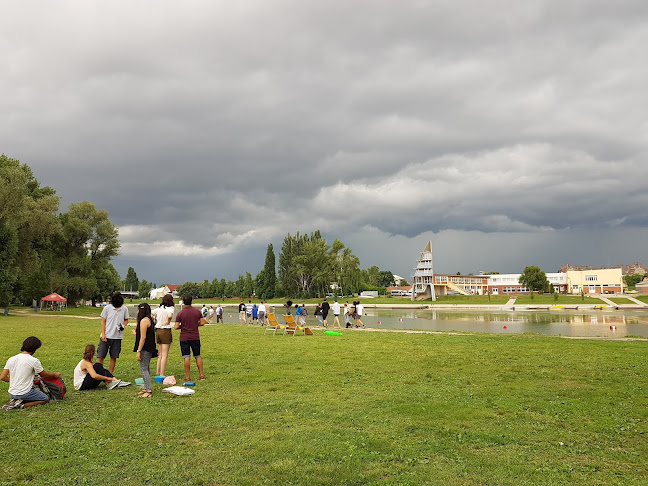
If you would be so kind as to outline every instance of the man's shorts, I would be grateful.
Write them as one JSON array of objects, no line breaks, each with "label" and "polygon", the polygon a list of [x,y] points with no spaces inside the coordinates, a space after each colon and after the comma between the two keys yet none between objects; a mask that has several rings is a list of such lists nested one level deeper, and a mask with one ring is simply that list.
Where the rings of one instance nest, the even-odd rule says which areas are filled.
[{"label": "man's shorts", "polygon": [[172,333],[171,329],[165,328],[160,328],[162,329],[157,329],[156,334],[156,340],[157,344],[171,344],[172,342]]},{"label": "man's shorts", "polygon": [[187,341],[180,341],[180,346],[182,358],[189,358],[192,352],[195,359],[201,356],[201,344],[200,340],[189,340]]},{"label": "man's shorts", "polygon": [[100,339],[99,344],[97,348],[97,358],[105,358],[110,350],[110,358],[116,359],[120,356],[122,341],[121,339],[109,339],[105,342]]},{"label": "man's shorts", "polygon": [[21,395],[9,395],[13,399],[19,399],[25,402],[44,401],[49,401],[49,397],[45,393],[38,389],[32,388],[28,393]]}]

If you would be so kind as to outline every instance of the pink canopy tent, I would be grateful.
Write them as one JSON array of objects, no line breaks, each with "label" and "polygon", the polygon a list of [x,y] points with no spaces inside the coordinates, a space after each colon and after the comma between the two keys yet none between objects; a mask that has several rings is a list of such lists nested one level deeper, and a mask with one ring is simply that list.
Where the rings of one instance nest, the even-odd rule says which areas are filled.
[{"label": "pink canopy tent", "polygon": [[51,302],[53,310],[61,310],[65,306],[66,308],[67,299],[61,296],[57,293],[53,293],[45,297],[41,298],[41,310],[45,302],[45,306],[46,304]]}]

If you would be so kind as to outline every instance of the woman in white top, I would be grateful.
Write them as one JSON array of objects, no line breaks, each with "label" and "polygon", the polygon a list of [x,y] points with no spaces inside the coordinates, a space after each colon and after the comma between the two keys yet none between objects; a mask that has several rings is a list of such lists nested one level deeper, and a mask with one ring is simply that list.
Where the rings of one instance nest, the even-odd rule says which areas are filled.
[{"label": "woman in white top", "polygon": [[156,374],[164,377],[168,358],[170,346],[172,342],[172,332],[173,326],[171,323],[174,313],[174,304],[172,294],[167,294],[163,297],[161,306],[152,311],[152,315],[156,320],[156,341],[159,346],[159,354],[157,362]]},{"label": "woman in white top", "polygon": [[364,327],[364,325],[361,319],[361,318],[363,314],[363,307],[359,300],[355,303],[356,305],[356,328],[360,327]]},{"label": "woman in white top", "polygon": [[93,359],[95,354],[95,346],[89,343],[85,348],[83,358],[78,364],[74,370],[74,386],[75,390],[89,390],[97,388],[104,381],[109,390],[119,385],[120,380],[115,377],[99,363],[93,363]]}]

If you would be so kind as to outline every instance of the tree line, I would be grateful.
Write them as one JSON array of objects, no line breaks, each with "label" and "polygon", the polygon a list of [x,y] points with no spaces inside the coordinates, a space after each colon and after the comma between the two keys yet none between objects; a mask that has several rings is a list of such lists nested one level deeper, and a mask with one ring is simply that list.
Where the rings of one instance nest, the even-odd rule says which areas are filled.
[{"label": "tree line", "polygon": [[60,198],[50,186],[41,187],[28,165],[2,154],[0,158],[0,307],[6,308],[13,302],[30,305],[32,301],[53,292],[66,296],[71,303],[87,300],[103,300],[122,285],[120,276],[109,260],[119,253],[118,231],[109,219],[107,211],[97,209],[93,203],[86,201],[70,204],[67,212],[58,214]]},{"label": "tree line", "polygon": [[[277,266],[273,244],[268,244],[264,267],[253,277],[251,273],[240,274],[236,280],[214,279],[201,282],[186,282],[178,288],[178,295],[190,295],[200,298],[224,298],[239,297],[246,298],[254,296],[263,299],[286,296],[300,298],[323,297],[329,294],[338,295],[349,295],[366,290],[383,290],[394,283],[394,277],[391,271],[381,270],[376,265],[366,269],[360,269],[360,259],[337,238],[329,245],[318,230],[310,234],[287,234],[284,239],[279,256]],[[141,292],[139,297],[145,297]]]}]

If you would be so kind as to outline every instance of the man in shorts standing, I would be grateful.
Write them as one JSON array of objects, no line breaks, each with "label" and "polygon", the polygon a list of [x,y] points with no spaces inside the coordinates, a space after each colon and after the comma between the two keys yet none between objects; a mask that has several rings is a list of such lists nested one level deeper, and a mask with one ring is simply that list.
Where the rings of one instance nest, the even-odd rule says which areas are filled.
[{"label": "man in shorts standing", "polygon": [[129,316],[128,309],[123,304],[123,296],[117,291],[113,296],[110,304],[106,305],[101,312],[101,336],[99,344],[97,348],[97,361],[103,365],[105,357],[110,353],[109,371],[112,375],[115,369],[116,361],[120,354],[123,337],[123,331],[128,324]]},{"label": "man in shorts standing", "polygon": [[185,381],[191,381],[190,376],[190,363],[191,353],[193,353],[201,380],[205,379],[203,368],[203,361],[201,355],[201,347],[199,331],[199,327],[207,324],[207,321],[202,315],[201,311],[191,306],[192,300],[191,295],[182,298],[186,307],[176,315],[175,329],[180,329],[180,346],[182,357],[184,361],[185,377]]}]

